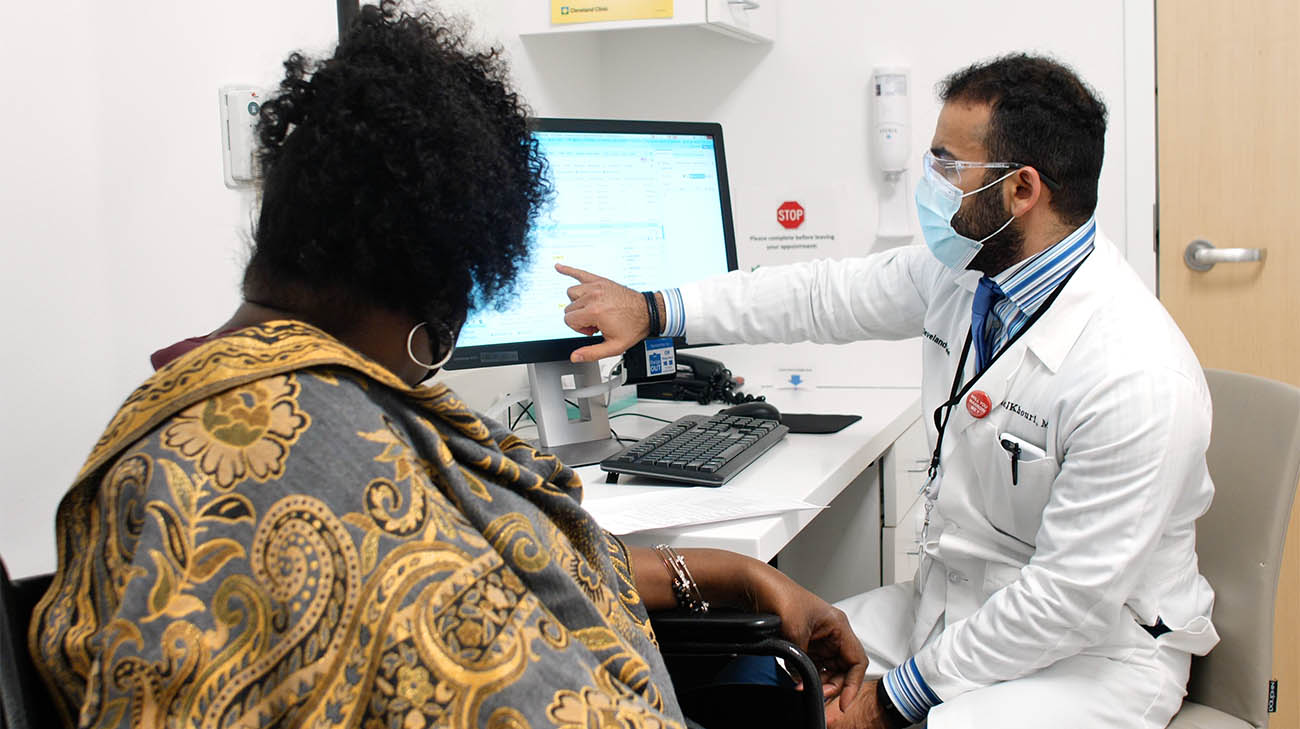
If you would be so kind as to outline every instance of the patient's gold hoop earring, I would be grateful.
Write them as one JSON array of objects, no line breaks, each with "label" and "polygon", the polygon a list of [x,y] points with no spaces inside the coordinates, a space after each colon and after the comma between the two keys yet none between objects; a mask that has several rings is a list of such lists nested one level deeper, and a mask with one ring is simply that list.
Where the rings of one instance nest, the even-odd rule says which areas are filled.
[{"label": "patient's gold hoop earring", "polygon": [[449,343],[447,352],[445,356],[437,362],[432,364],[427,364],[420,361],[413,352],[413,339],[417,331],[422,327],[426,326],[427,322],[422,321],[413,327],[408,334],[407,343],[407,347],[408,355],[414,363],[428,370],[432,370],[440,368],[448,362],[455,350],[455,343],[451,331],[443,324],[442,328],[447,335],[447,339]]}]

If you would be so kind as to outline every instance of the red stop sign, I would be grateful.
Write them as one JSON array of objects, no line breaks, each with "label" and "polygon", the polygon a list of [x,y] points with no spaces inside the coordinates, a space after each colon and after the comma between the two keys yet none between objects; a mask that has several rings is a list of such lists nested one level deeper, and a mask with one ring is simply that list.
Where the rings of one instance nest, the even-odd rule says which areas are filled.
[{"label": "red stop sign", "polygon": [[792,201],[785,201],[777,208],[777,220],[785,229],[793,229],[799,227],[805,219],[805,210],[798,202]]}]

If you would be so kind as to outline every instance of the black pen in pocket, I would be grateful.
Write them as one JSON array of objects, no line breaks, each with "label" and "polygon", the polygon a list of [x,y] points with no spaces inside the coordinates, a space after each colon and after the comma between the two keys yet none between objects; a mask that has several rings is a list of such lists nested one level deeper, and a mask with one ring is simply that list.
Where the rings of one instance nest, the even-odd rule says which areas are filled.
[{"label": "black pen in pocket", "polygon": [[1019,443],[1007,438],[1000,439],[1001,446],[1011,455],[1011,462],[1012,486],[1018,485],[1018,465],[1021,455],[1021,447]]}]

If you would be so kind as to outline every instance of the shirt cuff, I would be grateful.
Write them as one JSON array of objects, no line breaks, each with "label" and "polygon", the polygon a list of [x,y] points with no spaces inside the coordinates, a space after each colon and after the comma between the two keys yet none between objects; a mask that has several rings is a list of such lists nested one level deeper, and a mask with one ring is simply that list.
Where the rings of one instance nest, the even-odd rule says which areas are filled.
[{"label": "shirt cuff", "polygon": [[896,668],[885,674],[882,680],[891,700],[902,715],[913,724],[918,724],[925,719],[930,709],[943,702],[934,693],[921,675],[913,656]]},{"label": "shirt cuff", "polygon": [[659,292],[663,297],[665,306],[665,319],[662,324],[662,336],[675,338],[684,336],[686,327],[684,307],[680,288],[664,289]]}]

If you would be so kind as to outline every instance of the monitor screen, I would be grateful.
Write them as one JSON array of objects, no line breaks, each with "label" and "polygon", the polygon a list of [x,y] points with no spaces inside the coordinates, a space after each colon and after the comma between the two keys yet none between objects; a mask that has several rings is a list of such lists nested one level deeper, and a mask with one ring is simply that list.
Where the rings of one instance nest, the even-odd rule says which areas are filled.
[{"label": "monitor screen", "polygon": [[554,271],[555,262],[581,268],[639,290],[668,288],[737,268],[737,261],[721,129],[716,123],[559,119],[535,119],[534,134],[547,161],[554,194],[530,230],[532,257],[517,283],[517,296],[507,310],[486,309],[472,312],[462,329],[449,369],[567,360],[573,350],[600,339],[579,335],[564,324],[563,311],[568,302],[565,290],[576,282]]}]

